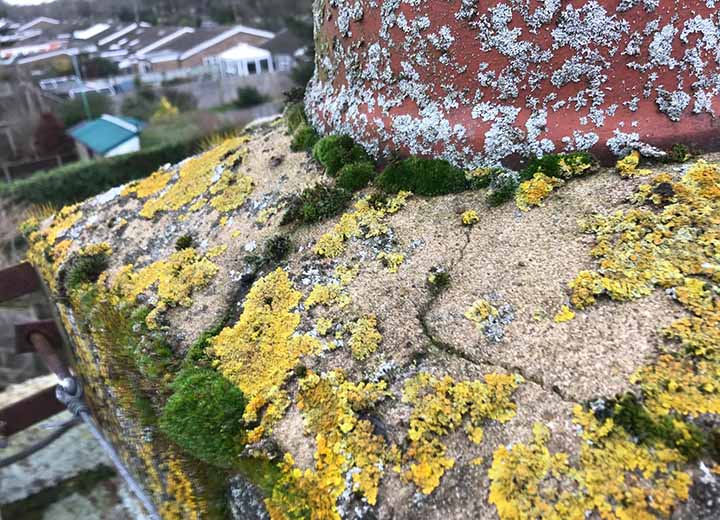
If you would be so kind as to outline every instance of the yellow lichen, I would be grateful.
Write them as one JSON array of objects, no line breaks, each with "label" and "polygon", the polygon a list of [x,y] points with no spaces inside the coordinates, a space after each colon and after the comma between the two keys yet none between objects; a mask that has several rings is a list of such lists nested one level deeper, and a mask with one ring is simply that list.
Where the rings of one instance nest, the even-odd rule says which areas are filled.
[{"label": "yellow lichen", "polygon": [[561,309],[553,318],[554,322],[559,323],[564,323],[570,321],[575,318],[575,313],[566,305],[562,305]]},{"label": "yellow lichen", "polygon": [[471,226],[479,222],[479,216],[475,210],[468,210],[463,212],[461,216],[461,221],[464,226]]},{"label": "yellow lichen", "polygon": [[35,217],[31,217],[32,222],[25,222],[22,227],[34,229],[27,238],[30,245],[27,254],[27,260],[36,267],[48,284],[51,290],[55,290],[57,286],[57,276],[60,270],[62,262],[66,259],[72,243],[69,239],[59,240],[65,236],[68,231],[80,221],[83,215],[78,205],[71,205],[63,208],[52,216],[48,222],[41,224]]},{"label": "yellow lichen", "polygon": [[342,308],[347,306],[350,302],[350,298],[347,294],[343,292],[341,285],[338,283],[332,283],[328,284],[318,284],[314,286],[305,302],[305,307],[309,309],[317,305],[324,305],[329,306],[337,304]]},{"label": "yellow lichen", "polygon": [[408,433],[410,445],[404,457],[405,462],[410,464],[404,478],[415,483],[424,494],[429,494],[438,486],[445,471],[454,466],[455,460],[447,454],[447,449],[440,438],[455,431],[462,426],[469,439],[478,445],[482,442],[484,422],[494,420],[503,423],[515,416],[516,404],[511,400],[512,394],[522,378],[514,375],[498,374],[487,374],[483,381],[464,381],[456,382],[449,376],[439,379],[427,373],[421,373],[406,382],[401,400],[413,406]]},{"label": "yellow lichen", "polygon": [[317,320],[316,327],[317,332],[321,336],[326,336],[330,329],[335,325],[331,319],[324,317],[322,317]]},{"label": "yellow lichen", "polygon": [[278,213],[279,208],[274,206],[261,210],[254,221],[258,224],[266,224],[272,216]]},{"label": "yellow lichen", "polygon": [[369,196],[362,199],[355,203],[353,211],[343,214],[339,221],[331,231],[322,235],[313,248],[313,252],[323,257],[334,258],[345,252],[345,243],[348,239],[361,237],[370,238],[387,234],[389,228],[386,222],[387,216],[395,213],[405,206],[410,193],[401,191],[397,195],[378,207],[371,206]]},{"label": "yellow lichen", "polygon": [[640,154],[638,151],[634,150],[622,159],[616,162],[616,170],[620,173],[620,176],[625,178],[649,175],[653,171],[646,169],[638,169],[640,161]]},{"label": "yellow lichen", "polygon": [[350,339],[349,344],[354,357],[359,360],[364,359],[377,350],[377,349],[383,337],[377,329],[377,320],[376,316],[372,314],[359,319],[350,326]]},{"label": "yellow lichen", "polygon": [[165,188],[173,176],[173,171],[160,169],[156,171],[146,178],[130,183],[123,189],[122,196],[127,196],[134,195],[138,198],[143,199],[155,194]]},{"label": "yellow lichen", "polygon": [[351,283],[358,275],[361,267],[357,264],[353,265],[343,264],[339,264],[335,269],[334,274],[339,280],[342,285],[347,285]]},{"label": "yellow lichen", "polygon": [[[596,244],[591,254],[599,260],[598,270],[581,272],[570,285],[573,305],[582,308],[593,304],[601,294],[622,301],[645,297],[658,288],[663,288],[686,310],[688,316],[676,320],[663,329],[664,336],[679,343],[683,350],[661,355],[655,362],[639,369],[629,381],[640,388],[642,406],[647,416],[643,421],[671,428],[679,437],[658,436],[643,440],[632,435],[610,417],[601,421],[578,405],[574,410],[575,421],[583,430],[580,457],[571,464],[568,453],[551,454],[546,446],[550,434],[544,426],[536,425],[534,442],[496,450],[490,474],[491,482],[490,502],[495,504],[501,518],[585,518],[589,515],[607,519],[623,518],[644,519],[670,516],[677,503],[687,499],[691,476],[682,471],[688,461],[684,448],[698,446],[697,425],[688,420],[704,415],[720,415],[720,358],[718,354],[720,314],[718,263],[720,247],[720,166],[699,161],[677,183],[667,174],[661,174],[639,188],[634,200],[638,205],[650,202],[660,207],[658,211],[643,208],[618,211],[607,216],[597,215],[583,222],[584,228],[595,235]],[[640,154],[634,153],[617,165],[624,174],[636,174]]]},{"label": "yellow lichen", "polygon": [[465,178],[472,183],[482,185],[487,185],[490,181],[489,179],[495,170],[494,168],[486,167],[481,167],[473,170],[467,171],[465,173]]},{"label": "yellow lichen", "polygon": [[147,318],[147,324],[152,329],[157,327],[157,316],[172,306],[190,306],[192,302],[190,295],[196,290],[206,286],[218,271],[218,267],[206,257],[202,256],[192,247],[175,252],[165,260],[160,260],[138,270],[134,270],[132,265],[127,265],[120,269],[114,280],[114,288],[129,301],[134,302],[139,295],[154,287],[159,301]]},{"label": "yellow lichen", "polygon": [[[189,159],[179,165],[176,181],[156,197],[148,198],[140,212],[141,217],[151,218],[160,211],[176,211],[195,201],[190,207],[190,211],[197,211],[206,204],[204,196],[207,192],[211,196],[210,203],[217,211],[226,212],[235,209],[243,204],[253,184],[248,177],[232,170],[241,161],[248,151],[242,146],[249,141],[247,137],[236,137],[225,141],[220,145],[198,156]],[[217,169],[223,169],[222,173],[218,176]]]},{"label": "yellow lichen", "polygon": [[485,299],[479,298],[464,313],[465,318],[478,324],[481,324],[489,318],[498,316],[499,312],[498,309]]},{"label": "yellow lichen", "polygon": [[250,177],[230,172],[225,172],[216,183],[211,186],[209,191],[212,196],[210,200],[210,205],[217,210],[222,213],[230,212],[240,207],[245,201],[253,189],[253,182]]},{"label": "yellow lichen", "polygon": [[585,156],[581,154],[571,154],[569,155],[562,155],[558,162],[559,169],[562,177],[566,179],[584,175],[595,166],[594,163]]},{"label": "yellow lichen", "polygon": [[548,176],[540,172],[536,172],[532,179],[522,182],[519,186],[516,193],[516,203],[519,208],[524,211],[529,210],[531,206],[542,206],[543,202],[554,189],[563,185],[564,180]]},{"label": "yellow lichen", "polygon": [[401,253],[392,252],[392,253],[381,252],[377,255],[377,259],[380,260],[390,273],[397,273],[400,267],[405,259],[405,255]]},{"label": "yellow lichen", "polygon": [[677,501],[687,499],[691,477],[675,468],[683,461],[677,451],[660,446],[656,448],[636,444],[622,428],[614,428],[612,418],[601,424],[589,413],[576,406],[575,421],[583,430],[584,441],[577,465],[571,464],[569,455],[565,453],[551,454],[547,447],[550,434],[546,426],[536,422],[533,428],[534,441],[529,444],[515,444],[510,450],[501,445],[495,452],[489,474],[491,481],[489,501],[496,506],[500,519],[535,518],[583,520],[593,513],[604,519],[621,518],[647,520],[655,519],[657,514],[667,517]]},{"label": "yellow lichen", "polygon": [[345,477],[349,472],[352,476],[351,490],[361,494],[370,505],[376,505],[378,486],[386,465],[397,458],[395,450],[386,448],[383,438],[374,433],[371,421],[359,417],[358,413],[370,408],[387,395],[386,383],[354,383],[347,381],[343,370],[334,370],[320,376],[311,372],[301,381],[298,407],[303,413],[306,429],[316,438],[315,468],[303,471],[295,467],[291,456],[286,455],[279,484],[274,487],[272,495],[266,501],[271,518],[280,519],[301,517],[315,519],[340,519],[336,505],[338,499],[346,487]]},{"label": "yellow lichen", "polygon": [[260,411],[270,403],[277,403],[271,408],[272,414],[264,414],[267,418],[259,427],[264,433],[281,414],[287,402],[283,385],[302,356],[320,350],[320,341],[307,335],[294,335],[301,319],[299,313],[293,311],[302,298],[301,293],[294,288],[286,272],[279,268],[254,283],[244,303],[242,315],[234,326],[223,329],[211,342],[211,351],[220,372],[241,389],[249,401],[245,411],[245,420],[251,423],[257,421]]}]

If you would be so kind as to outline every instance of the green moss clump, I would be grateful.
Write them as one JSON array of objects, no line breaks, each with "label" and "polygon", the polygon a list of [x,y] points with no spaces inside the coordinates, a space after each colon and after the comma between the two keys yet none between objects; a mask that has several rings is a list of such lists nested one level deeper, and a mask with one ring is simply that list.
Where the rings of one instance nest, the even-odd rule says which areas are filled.
[{"label": "green moss clump", "polygon": [[176,241],[175,245],[175,249],[178,251],[192,247],[193,243],[193,239],[191,235],[181,235]]},{"label": "green moss clump", "polygon": [[548,176],[567,179],[591,173],[597,170],[598,162],[592,155],[587,152],[573,152],[566,154],[547,154],[541,157],[533,159],[520,174],[521,180],[527,180],[532,179],[535,173],[542,173]]},{"label": "green moss clump", "polygon": [[401,161],[390,164],[377,179],[377,184],[387,192],[394,193],[402,190],[412,192],[417,195],[426,196],[435,196],[464,191],[469,188],[469,183],[463,171],[444,160],[412,157]]},{"label": "green moss clump", "polygon": [[355,144],[351,137],[344,135],[330,135],[319,140],[313,147],[313,157],[325,167],[328,174],[335,177],[344,165],[360,162],[370,162],[370,158],[366,151],[359,145]]},{"label": "green moss clump", "polygon": [[663,159],[663,162],[670,163],[682,163],[686,162],[691,159],[691,154],[689,148],[685,145],[677,143],[672,146]]},{"label": "green moss clump", "polygon": [[290,147],[292,151],[298,152],[311,150],[320,138],[316,131],[306,123],[301,123],[294,132]]},{"label": "green moss clump", "polygon": [[282,261],[289,253],[292,245],[290,238],[284,235],[276,235],[269,238],[264,245],[263,256],[264,261],[271,265],[275,265]]},{"label": "green moss clump", "polygon": [[486,196],[487,203],[491,206],[498,206],[509,200],[513,199],[519,184],[518,176],[515,172],[507,171],[503,171],[494,176],[490,184],[490,189]]},{"label": "green moss clump", "polygon": [[306,189],[298,196],[292,199],[284,216],[281,223],[286,224],[293,222],[310,223],[318,222],[336,215],[342,212],[347,206],[351,198],[351,194],[346,190],[324,184],[316,184],[315,186]]},{"label": "green moss clump", "polygon": [[712,450],[708,440],[706,434],[693,424],[684,421],[683,431],[675,424],[671,415],[666,415],[659,419],[654,418],[636,396],[629,392],[609,402],[605,409],[610,410],[609,415],[617,425],[623,428],[640,443],[653,444],[660,442],[679,451],[689,460],[696,460],[706,452]]},{"label": "green moss clump", "polygon": [[296,129],[306,122],[306,116],[304,110],[304,106],[302,102],[295,102],[286,105],[283,116],[289,132],[291,134],[295,133]]},{"label": "green moss clump", "polygon": [[439,294],[450,286],[451,278],[448,272],[441,268],[432,268],[427,279],[428,285],[432,294],[435,295]]},{"label": "green moss clump", "polygon": [[219,467],[229,467],[236,463],[245,443],[245,431],[242,419],[246,403],[244,395],[236,386],[212,369],[192,367],[181,369],[171,387],[174,392],[166,403],[159,421],[159,427],[168,437],[195,458]]},{"label": "green moss clump", "polygon": [[337,186],[350,192],[357,191],[366,187],[373,178],[375,174],[375,169],[373,164],[369,162],[362,162],[345,165],[339,172],[336,184]]},{"label": "green moss clump", "polygon": [[79,256],[70,261],[69,265],[65,272],[64,279],[64,288],[66,293],[78,288],[85,283],[93,283],[97,281],[100,275],[107,269],[109,262],[107,254],[103,252],[95,254]]}]

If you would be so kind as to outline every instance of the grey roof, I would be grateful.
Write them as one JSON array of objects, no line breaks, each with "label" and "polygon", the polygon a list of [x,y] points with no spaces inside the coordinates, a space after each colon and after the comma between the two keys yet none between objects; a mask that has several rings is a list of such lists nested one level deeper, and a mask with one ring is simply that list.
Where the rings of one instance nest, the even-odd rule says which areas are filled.
[{"label": "grey roof", "polygon": [[276,36],[262,45],[260,47],[274,54],[284,54],[293,55],[297,50],[307,46],[295,33],[287,29],[284,29],[276,34]]}]

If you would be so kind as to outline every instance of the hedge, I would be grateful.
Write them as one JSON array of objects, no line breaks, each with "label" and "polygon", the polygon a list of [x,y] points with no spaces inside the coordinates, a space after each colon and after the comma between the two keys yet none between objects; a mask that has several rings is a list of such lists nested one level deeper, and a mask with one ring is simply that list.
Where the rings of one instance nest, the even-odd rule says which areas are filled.
[{"label": "hedge", "polygon": [[27,178],[7,183],[0,183],[0,197],[30,204],[48,204],[58,208],[76,202],[81,201],[127,182],[147,176],[163,165],[169,163],[174,164],[198,152],[202,139],[194,139],[188,141],[156,146],[133,153],[111,158],[77,162],[44,172],[39,172]]}]

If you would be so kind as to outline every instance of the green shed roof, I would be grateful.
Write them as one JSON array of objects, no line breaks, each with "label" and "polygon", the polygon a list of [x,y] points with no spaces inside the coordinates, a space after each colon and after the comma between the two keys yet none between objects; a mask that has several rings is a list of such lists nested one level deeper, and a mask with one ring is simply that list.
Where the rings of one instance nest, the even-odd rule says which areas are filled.
[{"label": "green shed roof", "polygon": [[86,122],[76,126],[69,131],[70,135],[97,154],[103,154],[122,144],[132,138],[140,134],[143,126],[142,122],[133,118],[118,116],[104,115],[98,119]]}]

